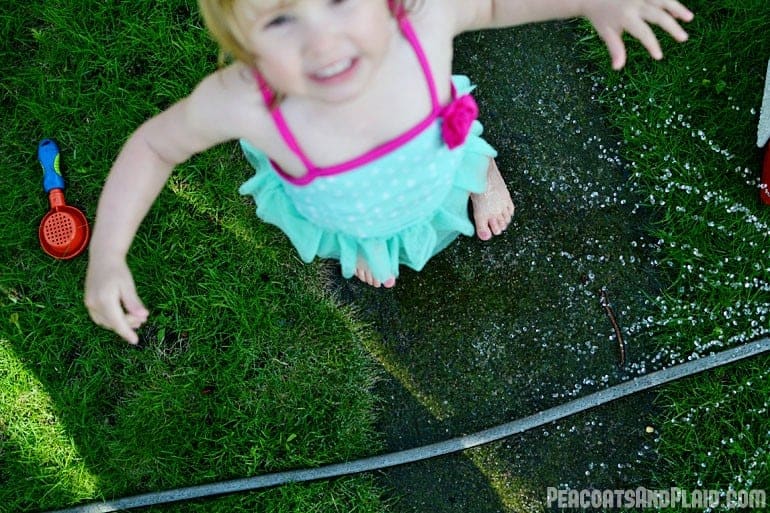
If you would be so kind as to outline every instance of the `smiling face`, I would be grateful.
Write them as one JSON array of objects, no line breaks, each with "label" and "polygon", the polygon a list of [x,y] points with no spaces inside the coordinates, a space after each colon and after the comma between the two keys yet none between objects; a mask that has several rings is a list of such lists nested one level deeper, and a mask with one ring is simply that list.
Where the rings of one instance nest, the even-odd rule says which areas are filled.
[{"label": "smiling face", "polygon": [[301,96],[327,103],[345,102],[356,98],[371,81],[385,58],[396,30],[395,24],[385,0],[299,0],[288,2],[273,2],[269,8],[252,0],[237,0],[234,11],[237,28],[243,44],[256,57],[256,66],[273,89],[289,96]]}]

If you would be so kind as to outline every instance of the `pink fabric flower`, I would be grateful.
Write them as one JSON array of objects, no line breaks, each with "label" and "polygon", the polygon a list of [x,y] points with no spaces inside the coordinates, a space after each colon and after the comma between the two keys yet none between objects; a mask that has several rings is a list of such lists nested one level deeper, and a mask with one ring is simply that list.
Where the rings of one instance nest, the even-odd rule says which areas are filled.
[{"label": "pink fabric flower", "polygon": [[443,120],[441,128],[442,137],[448,148],[452,149],[463,144],[466,139],[472,123],[477,118],[478,112],[478,108],[473,96],[466,94],[456,98],[444,108],[442,115]]}]

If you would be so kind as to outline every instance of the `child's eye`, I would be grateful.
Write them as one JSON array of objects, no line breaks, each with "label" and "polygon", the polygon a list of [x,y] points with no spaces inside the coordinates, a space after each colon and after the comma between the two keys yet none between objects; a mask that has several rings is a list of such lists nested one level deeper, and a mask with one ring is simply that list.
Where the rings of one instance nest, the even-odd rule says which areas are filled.
[{"label": "child's eye", "polygon": [[283,26],[291,21],[291,16],[284,14],[275,17],[266,23],[265,28],[271,28]]}]

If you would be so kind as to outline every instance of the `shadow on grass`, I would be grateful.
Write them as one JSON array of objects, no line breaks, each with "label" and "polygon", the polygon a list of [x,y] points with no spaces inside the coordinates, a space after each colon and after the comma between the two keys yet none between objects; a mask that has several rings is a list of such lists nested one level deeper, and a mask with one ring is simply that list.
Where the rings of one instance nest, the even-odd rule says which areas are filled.
[{"label": "shadow on grass", "polygon": [[[153,224],[154,212],[133,254],[145,264],[135,269],[140,293],[152,311],[150,322],[140,330],[141,348],[133,348],[89,321],[82,305],[82,281],[86,260],[63,263],[52,261],[31,244],[15,250],[32,270],[19,263],[2,279],[2,317],[15,321],[0,326],[0,476],[0,511],[42,511],[68,505],[268,473],[285,469],[311,467],[367,455],[376,449],[371,432],[373,366],[336,307],[309,292],[306,284],[318,270],[302,265],[287,271],[267,249],[260,259],[242,259],[253,248],[222,234],[221,227],[183,201],[164,212],[164,223]],[[296,511],[329,510],[334,506],[371,512],[380,511],[378,491],[369,478],[353,477],[155,508],[159,511],[279,511],[292,506]],[[191,232],[168,249],[170,236],[181,224]],[[165,256],[150,260],[145,253]]]}]

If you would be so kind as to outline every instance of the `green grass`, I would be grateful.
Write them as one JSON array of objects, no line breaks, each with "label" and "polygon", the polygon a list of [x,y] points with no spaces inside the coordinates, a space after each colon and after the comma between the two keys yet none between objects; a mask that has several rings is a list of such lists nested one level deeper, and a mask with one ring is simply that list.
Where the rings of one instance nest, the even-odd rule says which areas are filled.
[{"label": "green grass", "polygon": [[[0,257],[0,511],[37,511],[93,500],[334,462],[371,454],[380,444],[372,429],[375,404],[370,389],[379,372],[364,349],[364,330],[320,288],[322,267],[298,265],[293,251],[276,230],[256,222],[253,205],[237,196],[237,187],[250,173],[235,144],[218,148],[180,167],[141,228],[129,258],[140,294],[152,312],[148,325],[141,330],[141,349],[135,349],[91,323],[81,302],[86,257],[59,263],[42,254],[36,239],[36,227],[48,207],[35,154],[38,140],[50,136],[60,143],[67,199],[92,217],[103,180],[123,141],[140,122],[179,98],[216,65],[216,49],[202,30],[194,1],[111,3],[85,1],[62,4],[18,3],[3,10],[0,100],[5,114],[0,163],[6,178],[0,193],[3,226]],[[382,511],[380,492],[369,477],[357,477],[156,509],[160,511]]]},{"label": "green grass", "polygon": [[[755,145],[757,124],[770,45],[770,24],[764,0],[707,1],[695,0],[687,3],[697,15],[688,28],[692,38],[684,45],[665,43],[666,59],[658,64],[641,57],[642,49],[633,43],[630,63],[622,74],[604,71],[606,91],[602,97],[611,121],[625,134],[624,156],[635,170],[631,180],[656,222],[647,228],[659,239],[659,263],[669,285],[656,300],[659,312],[647,328],[659,340],[661,361],[668,363],[736,345],[770,334],[770,209],[758,203],[759,152]],[[666,387],[658,399],[665,415],[660,420],[657,448],[660,458],[654,471],[660,487],[675,485],[685,489],[770,489],[770,423],[767,413],[770,379],[767,369],[770,362],[766,357]],[[602,62],[605,58],[594,39],[591,57]]]},{"label": "green grass", "polygon": [[[338,461],[377,452],[379,436],[372,432],[376,403],[370,389],[379,371],[364,351],[366,333],[350,314],[319,290],[321,267],[301,265],[282,235],[254,220],[253,205],[237,196],[236,187],[249,173],[237,147],[230,144],[196,157],[178,170],[143,225],[129,258],[140,292],[152,313],[139,351],[90,323],[81,302],[85,260],[54,262],[38,248],[35,231],[47,206],[35,153],[38,140],[54,136],[62,148],[68,199],[92,216],[104,177],[125,138],[139,123],[185,94],[216,63],[216,50],[204,34],[193,1],[107,3],[90,0],[59,5],[18,2],[0,12],[0,104],[4,113],[4,135],[0,142],[0,162],[6,178],[0,192],[0,211],[5,221],[0,250],[0,511],[34,511],[86,501]],[[766,236],[770,211],[757,203],[758,153],[753,146],[770,35],[765,0],[690,2],[698,16],[685,46],[666,43],[666,60],[652,63],[635,43],[625,72],[605,72],[603,100],[610,119],[625,138],[624,155],[635,171],[631,182],[656,224],[646,227],[660,240],[658,262],[668,286],[654,302],[659,312],[644,325],[632,327],[659,341],[662,365],[737,344],[770,333],[770,261]],[[657,425],[655,477],[660,487],[769,489],[767,398],[770,392],[767,357],[667,387],[658,401],[664,412]],[[368,477],[356,477],[155,509],[159,511],[383,511],[379,488]],[[591,59],[606,66],[606,50],[593,38]]]}]

